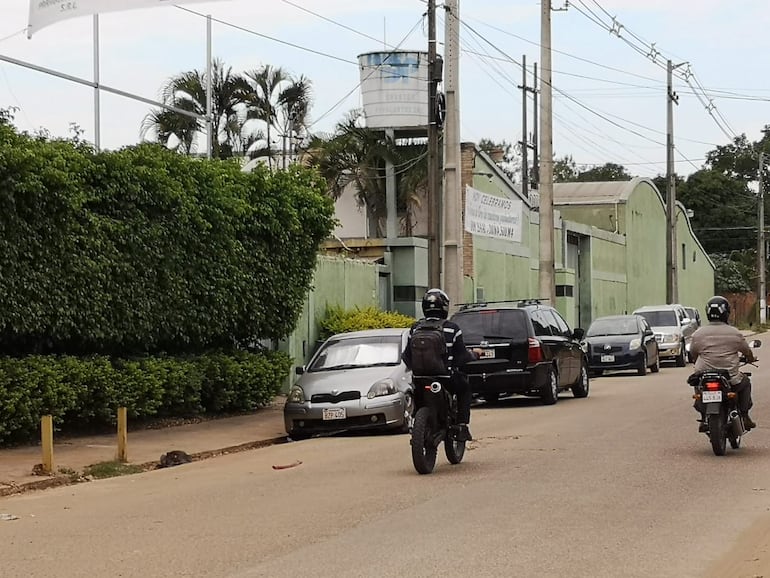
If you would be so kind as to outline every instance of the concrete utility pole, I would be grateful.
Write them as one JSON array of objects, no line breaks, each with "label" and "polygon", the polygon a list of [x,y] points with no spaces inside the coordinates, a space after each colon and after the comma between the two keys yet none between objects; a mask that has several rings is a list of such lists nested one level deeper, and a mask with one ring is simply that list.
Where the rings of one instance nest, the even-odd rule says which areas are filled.
[{"label": "concrete utility pole", "polygon": [[540,152],[539,185],[539,297],[547,300],[555,306],[554,223],[553,196],[553,154],[552,137],[553,129],[552,106],[552,71],[551,48],[551,0],[541,0],[541,54],[542,70],[540,87],[541,87]]},{"label": "concrete utility pole", "polygon": [[767,320],[767,286],[765,283],[765,269],[767,266],[767,257],[765,254],[765,189],[764,181],[765,163],[765,153],[759,153],[759,195],[757,201],[757,212],[759,216],[759,222],[757,226],[757,271],[759,274],[759,290],[757,291],[759,299],[759,323],[763,325]]},{"label": "concrete utility pole", "polygon": [[674,162],[673,104],[678,104],[678,96],[673,90],[673,70],[684,64],[673,65],[671,60],[667,60],[667,159],[666,163],[667,169],[666,187],[667,201],[667,232],[666,255],[666,299],[669,304],[678,303],[677,239],[676,196],[676,180]]},{"label": "concrete utility pole", "polygon": [[446,70],[445,81],[446,103],[446,116],[443,136],[445,151],[444,157],[443,220],[443,271],[442,286],[453,304],[465,302],[464,294],[462,201],[461,174],[461,152],[459,122],[459,74],[460,54],[459,37],[460,33],[459,20],[459,0],[445,0],[445,52]]},{"label": "concrete utility pole", "polygon": [[436,43],[436,0],[428,0],[428,91],[428,192],[427,197],[429,210],[428,223],[428,264],[429,272],[428,279],[431,287],[439,287],[441,282],[440,241],[441,199],[438,175],[438,128],[436,120],[437,84],[437,78],[440,74],[437,64]]},{"label": "concrete utility pole", "polygon": [[522,55],[522,85],[517,87],[522,90],[522,140],[520,142],[522,153],[522,193],[527,199],[529,196],[529,172],[528,153],[530,148],[535,148],[535,155],[537,150],[530,141],[528,133],[528,92],[535,94],[535,107],[536,105],[536,86],[528,87],[527,82],[526,55]]},{"label": "concrete utility pole", "polygon": [[538,90],[537,91],[538,82],[537,63],[533,63],[533,84],[534,112],[533,133],[532,144],[534,153],[533,168],[533,175],[535,178],[534,186],[539,183],[539,173],[540,169],[539,154],[539,137]]}]

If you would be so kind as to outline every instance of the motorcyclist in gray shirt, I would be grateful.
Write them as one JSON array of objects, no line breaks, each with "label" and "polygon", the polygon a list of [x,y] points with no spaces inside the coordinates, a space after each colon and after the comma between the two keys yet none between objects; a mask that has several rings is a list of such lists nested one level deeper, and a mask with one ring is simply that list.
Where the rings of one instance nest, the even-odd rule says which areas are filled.
[{"label": "motorcyclist in gray shirt", "polygon": [[[738,394],[738,409],[743,417],[744,427],[748,430],[756,427],[756,423],[749,417],[749,411],[753,404],[751,396],[751,382],[749,376],[740,372],[741,355],[749,362],[757,361],[752,350],[744,337],[737,328],[729,325],[730,305],[725,297],[715,296],[706,303],[706,315],[709,323],[701,327],[693,334],[690,346],[690,355],[695,364],[694,368],[696,372],[715,369],[728,370],[730,377],[730,385]],[[703,416],[703,409],[696,401],[695,409],[702,413],[700,432],[708,431],[708,425]]]}]

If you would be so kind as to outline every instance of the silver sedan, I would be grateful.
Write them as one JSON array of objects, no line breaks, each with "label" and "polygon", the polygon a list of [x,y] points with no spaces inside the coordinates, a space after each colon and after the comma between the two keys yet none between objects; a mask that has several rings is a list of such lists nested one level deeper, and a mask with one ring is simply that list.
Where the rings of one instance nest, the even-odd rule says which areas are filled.
[{"label": "silver sedan", "polygon": [[336,334],[325,341],[306,366],[296,368],[297,380],[290,390],[284,409],[285,428],[291,439],[303,439],[319,433],[327,433],[346,430],[376,429],[408,431],[413,407],[411,373],[401,360],[401,354],[406,344],[409,330],[405,328],[388,328]]}]

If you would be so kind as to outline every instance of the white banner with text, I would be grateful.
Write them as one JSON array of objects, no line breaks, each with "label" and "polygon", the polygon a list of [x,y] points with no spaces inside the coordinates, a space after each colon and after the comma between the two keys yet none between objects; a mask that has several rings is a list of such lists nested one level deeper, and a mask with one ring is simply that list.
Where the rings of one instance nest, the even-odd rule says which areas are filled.
[{"label": "white banner with text", "polygon": [[472,234],[498,238],[520,243],[522,238],[522,224],[523,202],[519,199],[514,199],[486,194],[467,185],[466,189],[464,230]]},{"label": "white banner with text", "polygon": [[62,20],[100,13],[129,10],[134,9],[200,2],[211,2],[220,0],[30,0],[29,19],[27,33],[29,37],[43,28]]}]

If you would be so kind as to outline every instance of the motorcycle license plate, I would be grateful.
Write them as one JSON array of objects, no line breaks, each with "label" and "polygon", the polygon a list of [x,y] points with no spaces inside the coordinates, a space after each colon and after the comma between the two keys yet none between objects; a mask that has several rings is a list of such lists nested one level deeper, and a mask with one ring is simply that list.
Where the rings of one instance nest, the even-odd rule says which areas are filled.
[{"label": "motorcycle license plate", "polygon": [[495,350],[493,349],[486,349],[482,350],[481,358],[495,358]]},{"label": "motorcycle license plate", "polygon": [[702,394],[702,403],[718,402],[722,402],[722,391],[703,391]]},{"label": "motorcycle license plate", "polygon": [[602,355],[601,358],[601,362],[604,363],[611,363],[615,361],[615,356],[613,355]]},{"label": "motorcycle license plate", "polygon": [[346,419],[346,408],[323,408],[322,419],[325,420],[337,420]]}]

